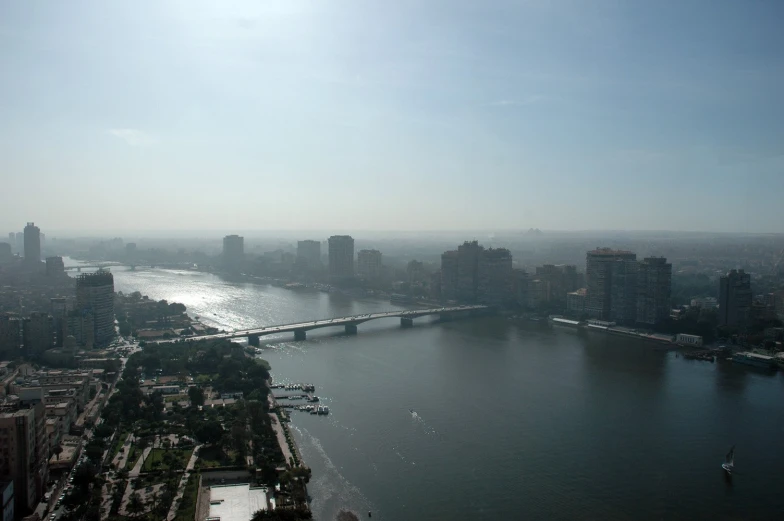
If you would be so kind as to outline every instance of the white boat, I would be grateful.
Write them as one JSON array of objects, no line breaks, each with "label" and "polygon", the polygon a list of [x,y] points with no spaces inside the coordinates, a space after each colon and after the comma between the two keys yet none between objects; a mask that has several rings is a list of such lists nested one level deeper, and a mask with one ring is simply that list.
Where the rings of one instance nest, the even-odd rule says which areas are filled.
[{"label": "white boat", "polygon": [[721,465],[723,470],[730,476],[734,468],[734,454],[735,446],[733,445],[730,450],[725,457],[725,462]]}]

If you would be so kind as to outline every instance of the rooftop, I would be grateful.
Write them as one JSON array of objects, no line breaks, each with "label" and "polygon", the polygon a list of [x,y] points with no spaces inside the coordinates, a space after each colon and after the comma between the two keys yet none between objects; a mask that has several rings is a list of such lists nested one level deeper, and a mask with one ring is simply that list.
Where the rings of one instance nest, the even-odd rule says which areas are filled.
[{"label": "rooftop", "polygon": [[221,521],[249,521],[257,510],[267,510],[267,488],[251,488],[249,484],[241,484],[239,485],[227,485],[211,486],[210,491],[210,497],[209,518],[217,518]]}]

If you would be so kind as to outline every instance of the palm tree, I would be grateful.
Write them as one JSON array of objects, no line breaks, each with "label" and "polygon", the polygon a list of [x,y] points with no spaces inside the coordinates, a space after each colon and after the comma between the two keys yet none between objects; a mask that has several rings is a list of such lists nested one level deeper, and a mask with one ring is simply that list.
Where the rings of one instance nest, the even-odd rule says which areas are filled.
[{"label": "palm tree", "polygon": [[144,511],[144,505],[138,493],[134,492],[130,497],[127,506],[126,504],[126,509],[131,515],[135,517]]}]

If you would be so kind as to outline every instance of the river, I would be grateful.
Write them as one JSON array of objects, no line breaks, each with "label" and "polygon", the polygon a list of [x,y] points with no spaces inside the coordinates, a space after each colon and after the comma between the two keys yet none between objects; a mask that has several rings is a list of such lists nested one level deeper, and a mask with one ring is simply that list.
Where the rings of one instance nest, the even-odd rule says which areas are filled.
[{"label": "river", "polygon": [[[314,470],[309,488],[315,519],[332,521],[340,508],[351,508],[365,518],[370,510],[374,520],[604,519],[609,520],[710,519],[776,519],[784,513],[784,452],[780,447],[784,433],[784,378],[731,363],[688,361],[651,343],[494,317],[487,317],[441,324],[418,318],[413,329],[401,329],[397,319],[372,321],[361,325],[357,336],[344,336],[339,329],[310,332],[306,342],[294,342],[290,335],[261,341],[276,381],[311,382],[332,413],[326,417],[292,412],[292,427],[306,463]],[[153,298],[181,302],[205,322],[228,330],[392,309],[388,302],[350,299],[338,295],[229,281],[210,274],[187,271],[114,268],[115,289],[124,292],[139,291]],[[736,443],[736,476],[729,484],[719,467],[729,447]]]}]

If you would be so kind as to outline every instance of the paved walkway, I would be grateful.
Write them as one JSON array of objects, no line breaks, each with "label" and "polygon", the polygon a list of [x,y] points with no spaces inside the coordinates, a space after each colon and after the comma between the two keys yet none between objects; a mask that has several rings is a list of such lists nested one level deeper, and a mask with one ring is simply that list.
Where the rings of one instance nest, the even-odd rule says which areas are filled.
[{"label": "paved walkway", "polygon": [[177,509],[184,494],[185,487],[198,459],[197,454],[202,445],[197,445],[194,449],[189,461],[183,474],[176,494],[173,500],[167,516],[167,521],[172,521],[176,516]]},{"label": "paved walkway", "polygon": [[138,477],[141,471],[144,462],[149,455],[152,450],[152,447],[146,447],[143,452],[142,455],[136,463],[133,468],[129,473],[129,480]]},{"label": "paved walkway", "polygon": [[272,426],[276,433],[279,445],[284,456],[286,463],[288,464],[293,455],[286,440],[285,435],[283,428],[280,424],[277,415],[273,413],[269,413],[271,420]]}]

